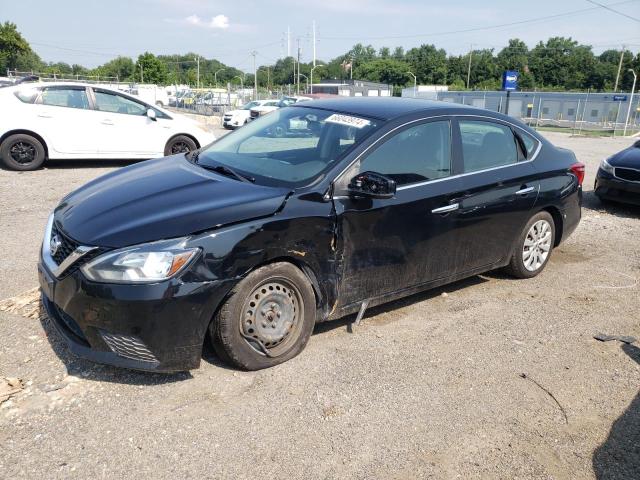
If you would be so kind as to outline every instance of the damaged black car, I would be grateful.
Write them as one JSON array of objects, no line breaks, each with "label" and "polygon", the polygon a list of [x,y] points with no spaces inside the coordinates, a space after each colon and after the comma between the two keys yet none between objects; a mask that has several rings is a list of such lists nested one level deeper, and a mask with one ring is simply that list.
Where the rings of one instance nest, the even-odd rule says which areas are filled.
[{"label": "damaged black car", "polygon": [[584,167],[570,151],[556,148],[536,132],[509,116],[465,106],[414,99],[357,98],[311,101],[277,110],[197,151],[139,163],[102,176],[66,196],[49,217],[38,268],[43,302],[50,318],[76,354],[98,362],[141,370],[176,371],[199,367],[204,343],[211,341],[219,357],[236,367],[252,370],[269,367],[290,359],[304,350],[316,323],[358,313],[371,306],[501,267],[517,278],[531,278],[543,271],[554,247],[570,235],[580,221]]}]

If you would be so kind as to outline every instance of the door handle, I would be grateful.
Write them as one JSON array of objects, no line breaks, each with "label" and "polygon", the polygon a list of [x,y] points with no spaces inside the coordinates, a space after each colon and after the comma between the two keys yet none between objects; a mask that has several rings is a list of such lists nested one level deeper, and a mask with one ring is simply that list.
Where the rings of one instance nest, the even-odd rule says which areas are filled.
[{"label": "door handle", "polygon": [[53,116],[48,114],[38,114],[38,117],[43,118],[53,118]]},{"label": "door handle", "polygon": [[110,120],[103,120],[101,123],[105,125],[114,125],[114,122]]},{"label": "door handle", "polygon": [[525,187],[527,188],[523,188],[515,192],[516,195],[522,195],[520,196],[526,195],[535,191],[535,187]]},{"label": "door handle", "polygon": [[432,210],[431,212],[435,214],[437,214],[448,213],[459,209],[459,203],[455,203],[442,207],[437,208]]}]

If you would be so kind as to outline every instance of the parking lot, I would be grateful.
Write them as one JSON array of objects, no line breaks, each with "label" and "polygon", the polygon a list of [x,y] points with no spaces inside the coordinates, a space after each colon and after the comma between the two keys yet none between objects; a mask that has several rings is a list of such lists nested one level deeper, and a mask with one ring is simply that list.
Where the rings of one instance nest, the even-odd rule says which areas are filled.
[{"label": "parking lot", "polygon": [[408,479],[413,478],[636,478],[640,469],[640,344],[594,341],[594,333],[640,336],[640,208],[603,205],[591,193],[598,162],[632,143],[628,138],[581,138],[550,132],[544,134],[557,145],[572,149],[586,166],[583,218],[578,230],[554,252],[544,273],[530,280],[513,280],[496,271],[369,310],[362,325],[349,334],[346,319],[318,326],[303,354],[273,369],[245,373],[227,368],[207,349],[200,370],[172,375],[138,373],[90,363],[71,355],[38,306],[36,264],[47,215],[67,192],[127,162],[53,161],[46,169],[22,173],[0,170],[0,229],[4,246],[0,272],[0,377],[18,378],[18,392],[0,405],[0,470],[3,478],[336,478]]}]

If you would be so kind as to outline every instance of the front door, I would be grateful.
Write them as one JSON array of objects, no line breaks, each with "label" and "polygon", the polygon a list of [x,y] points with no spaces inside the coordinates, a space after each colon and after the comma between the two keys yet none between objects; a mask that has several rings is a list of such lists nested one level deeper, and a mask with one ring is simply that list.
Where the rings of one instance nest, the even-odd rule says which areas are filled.
[{"label": "front door", "polygon": [[[382,143],[356,162],[336,183],[334,200],[339,226],[340,248],[343,252],[341,269],[340,302],[341,307],[349,306],[366,299],[380,296],[444,277],[457,268],[455,254],[455,217],[437,209],[451,202],[450,192],[460,191],[460,178],[451,177],[452,163],[451,122],[447,119],[413,123],[389,135]],[[351,178],[364,171],[373,171],[387,176],[397,181],[398,189],[393,199],[352,198],[346,188]]]},{"label": "front door", "polygon": [[147,115],[147,105],[111,91],[94,88],[94,97],[97,120],[97,128],[101,133],[99,149],[102,157],[126,158],[130,156],[154,156],[163,153],[165,144],[170,135],[169,128],[163,121],[150,119]]}]

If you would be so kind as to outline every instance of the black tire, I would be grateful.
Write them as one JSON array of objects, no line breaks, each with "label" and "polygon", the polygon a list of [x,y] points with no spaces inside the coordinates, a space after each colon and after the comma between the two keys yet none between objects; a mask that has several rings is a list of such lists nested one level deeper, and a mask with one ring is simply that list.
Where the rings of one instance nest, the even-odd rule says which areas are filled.
[{"label": "black tire", "polygon": [[[220,359],[236,367],[247,370],[257,370],[275,366],[297,356],[307,344],[315,324],[316,301],[313,289],[304,273],[290,263],[279,262],[261,267],[251,273],[234,287],[225,302],[219,309],[209,327],[213,346]],[[282,338],[273,338],[278,336],[283,332]]]},{"label": "black tire", "polygon": [[181,153],[187,153],[197,149],[197,145],[195,141],[191,138],[185,135],[177,135],[169,140],[166,145],[164,153],[166,157],[167,156],[173,155]]},{"label": "black tire", "polygon": [[[551,255],[555,242],[555,224],[552,216],[547,211],[541,211],[532,217],[527,223],[518,239],[511,259],[509,264],[505,269],[506,273],[516,278],[525,279],[537,276],[545,267]],[[551,236],[548,242],[548,250],[546,255],[542,261],[534,260],[532,265],[528,268],[525,262],[525,241],[531,242],[531,237],[528,239],[533,226],[539,222],[546,222],[549,227]],[[534,240],[535,247],[540,253],[542,250],[538,246]],[[537,253],[529,253],[528,258],[532,255],[537,255]],[[546,241],[542,245],[546,249]],[[532,246],[528,250],[535,250]]]},{"label": "black tire", "polygon": [[5,167],[12,170],[23,171],[31,171],[40,168],[46,158],[46,151],[42,143],[37,139],[32,136],[25,134],[16,134],[8,137],[4,140],[0,146],[0,158]]}]

